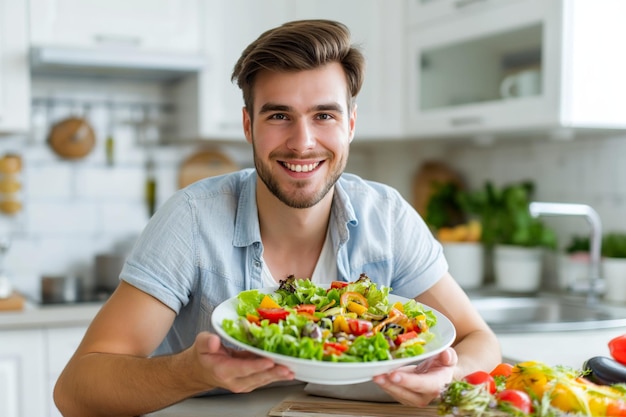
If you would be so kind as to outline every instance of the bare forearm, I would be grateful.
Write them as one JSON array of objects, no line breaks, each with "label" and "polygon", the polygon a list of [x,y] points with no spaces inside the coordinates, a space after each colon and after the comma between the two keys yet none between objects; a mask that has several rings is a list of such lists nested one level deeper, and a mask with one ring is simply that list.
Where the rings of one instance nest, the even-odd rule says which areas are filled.
[{"label": "bare forearm", "polygon": [[202,387],[189,379],[189,369],[186,364],[188,355],[184,352],[176,355],[148,358],[114,354],[92,353],[73,360],[60,377],[55,388],[55,401],[65,417],[80,416],[131,416],[143,414],[163,408],[199,392],[210,389],[210,387]]},{"label": "bare forearm", "polygon": [[460,379],[466,375],[477,370],[483,370],[489,372],[502,360],[499,342],[493,333],[487,330],[477,330],[467,335],[461,342],[454,346],[454,348],[458,355],[459,361],[455,370],[454,379]]}]

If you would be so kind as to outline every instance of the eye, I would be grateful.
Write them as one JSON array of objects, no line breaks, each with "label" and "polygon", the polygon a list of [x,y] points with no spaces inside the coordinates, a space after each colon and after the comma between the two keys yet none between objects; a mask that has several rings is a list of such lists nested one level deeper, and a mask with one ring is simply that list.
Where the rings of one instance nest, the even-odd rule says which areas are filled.
[{"label": "eye", "polygon": [[271,120],[286,120],[288,119],[287,115],[286,115],[282,113],[276,113],[269,116],[270,121]]},{"label": "eye", "polygon": [[330,120],[334,118],[335,117],[331,114],[327,113],[321,113],[316,116],[318,120]]}]

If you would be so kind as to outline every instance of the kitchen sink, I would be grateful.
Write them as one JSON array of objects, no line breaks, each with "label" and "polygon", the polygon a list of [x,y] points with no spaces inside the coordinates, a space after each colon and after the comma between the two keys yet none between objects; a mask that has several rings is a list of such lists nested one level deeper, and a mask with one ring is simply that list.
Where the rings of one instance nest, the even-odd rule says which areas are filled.
[{"label": "kitchen sink", "polygon": [[588,304],[585,299],[571,299],[554,296],[521,297],[513,296],[485,296],[471,299],[473,304],[484,319],[496,333],[545,332],[560,331],[592,330],[622,327],[626,327],[626,307],[619,307],[607,305],[600,301],[593,304]]}]

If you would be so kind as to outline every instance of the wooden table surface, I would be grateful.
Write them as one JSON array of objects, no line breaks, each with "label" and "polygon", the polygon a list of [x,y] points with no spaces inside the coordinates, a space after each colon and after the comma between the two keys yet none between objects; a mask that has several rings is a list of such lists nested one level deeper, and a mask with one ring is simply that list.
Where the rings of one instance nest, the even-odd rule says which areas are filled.
[{"label": "wooden table surface", "polygon": [[383,416],[388,417],[410,416],[415,417],[437,417],[436,407],[418,408],[408,407],[395,403],[383,403],[334,399],[309,395],[304,390],[304,384],[294,385],[257,390],[253,392],[244,394],[228,394],[189,399],[167,408],[147,415],[154,417],[298,417],[316,417],[327,416],[346,417],[350,416],[373,417]]}]

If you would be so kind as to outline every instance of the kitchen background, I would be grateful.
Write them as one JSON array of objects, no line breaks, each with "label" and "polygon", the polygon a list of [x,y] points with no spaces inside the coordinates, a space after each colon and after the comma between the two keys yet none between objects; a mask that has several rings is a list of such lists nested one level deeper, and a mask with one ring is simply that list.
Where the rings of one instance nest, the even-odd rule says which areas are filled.
[{"label": "kitchen background", "polygon": [[[157,183],[156,208],[177,190],[180,166],[191,153],[204,149],[222,151],[239,167],[252,166],[251,150],[240,135],[239,92],[228,84],[229,72],[241,48],[265,28],[290,18],[317,17],[326,13],[346,22],[364,46],[369,59],[368,75],[348,171],[394,186],[412,202],[415,176],[425,160],[442,160],[462,175],[470,188],[479,188],[488,180],[501,184],[528,179],[536,182],[538,200],[591,204],[600,214],[604,230],[626,230],[622,220],[626,207],[626,134],[618,129],[626,127],[626,114],[623,110],[624,82],[618,79],[610,92],[611,101],[593,104],[621,117],[621,125],[594,126],[593,130],[572,130],[560,119],[551,124],[524,126],[524,112],[518,112],[519,123],[502,128],[431,130],[413,113],[419,80],[412,71],[414,55],[422,47],[421,68],[426,76],[429,46],[414,44],[413,38],[427,39],[452,16],[428,16],[429,1],[393,2],[393,7],[371,0],[356,13],[350,1],[328,13],[328,2],[272,2],[270,8],[246,1],[227,2],[209,1],[161,1],[161,12],[153,2],[139,2],[133,7],[94,1],[91,7],[75,1],[56,2],[31,0],[29,8],[13,0],[0,0],[4,17],[3,40],[8,27],[24,32],[24,52],[31,52],[23,68],[29,75],[19,94],[29,94],[26,128],[4,129],[0,142],[0,155],[17,154],[22,160],[20,200],[24,206],[16,215],[1,215],[1,234],[10,238],[5,265],[16,288],[28,294],[38,294],[41,275],[77,275],[93,285],[94,257],[100,253],[126,252],[151,216],[146,200],[146,182],[153,177]],[[161,50],[147,44],[146,51],[158,50],[160,58],[176,62],[177,57],[209,57],[206,66],[163,76],[156,67],[138,70],[131,64],[134,56],[115,45],[104,48],[90,43],[99,23],[82,24],[78,18],[93,14],[117,19],[122,32],[132,23],[143,20],[146,33],[170,19],[169,34],[178,33],[182,47],[163,42]],[[53,125],[70,116],[84,116],[94,128],[97,142],[86,157],[70,160],[59,157],[50,147],[47,138]],[[488,1],[463,15],[459,27],[490,17],[490,13],[504,13],[510,21],[518,7],[531,8],[533,19],[545,23],[544,34],[547,43],[553,13],[565,10],[560,0],[548,8],[539,1]],[[116,69],[94,68],[94,64],[72,65],[70,60],[46,66],[45,51],[58,47],[73,53],[95,50],[122,51],[120,59],[128,58],[128,63],[115,62]],[[563,83],[567,61],[552,65],[551,46],[546,46],[538,62],[543,65],[543,95],[558,107],[576,91]],[[589,228],[582,219],[546,219],[558,230],[561,246],[574,234],[589,234]],[[241,23],[233,26],[220,18],[230,13]],[[11,48],[5,45],[3,60],[14,59]],[[213,121],[233,110],[221,127]],[[555,95],[549,82],[558,81],[562,90]],[[4,110],[12,106],[12,98],[5,93]],[[113,138],[114,147],[107,156],[107,138]],[[505,102],[498,97],[494,104],[503,108]],[[0,80],[12,77],[6,69]],[[7,21],[9,14],[24,18]],[[470,83],[473,72],[465,68]],[[180,134],[195,129],[196,134]],[[142,43],[137,56],[144,52]]]}]

